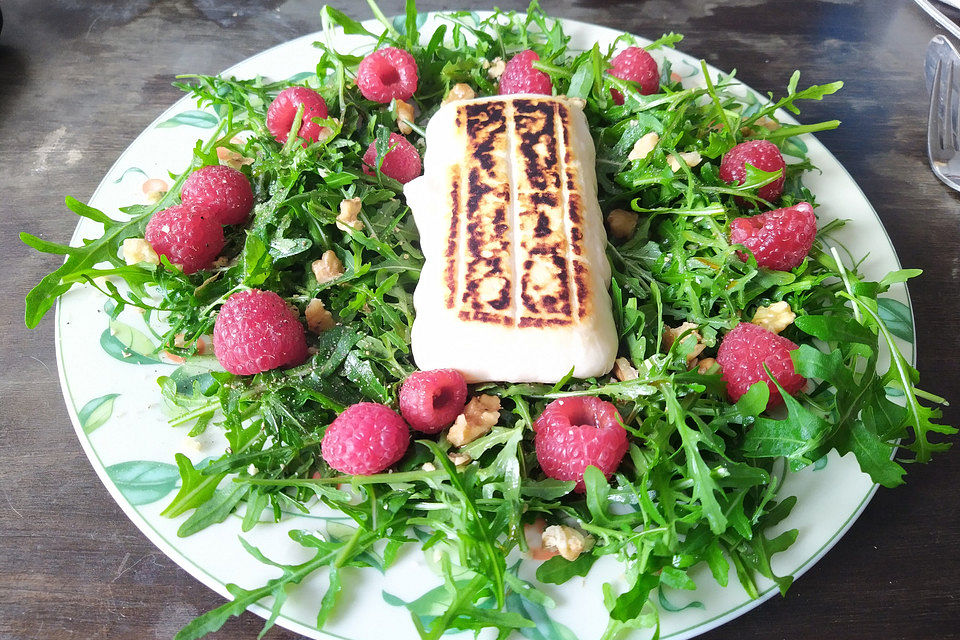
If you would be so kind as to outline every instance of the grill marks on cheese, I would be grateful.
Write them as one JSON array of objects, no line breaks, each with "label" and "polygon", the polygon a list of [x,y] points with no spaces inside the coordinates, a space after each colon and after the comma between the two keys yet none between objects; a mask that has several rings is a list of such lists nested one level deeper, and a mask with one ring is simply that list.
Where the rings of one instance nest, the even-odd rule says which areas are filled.
[{"label": "grill marks on cheese", "polygon": [[570,325],[589,315],[591,302],[582,239],[583,205],[579,189],[582,179],[570,154],[570,114],[566,105],[556,100],[510,99],[457,105],[455,126],[468,140],[462,163],[450,167],[449,208],[451,215],[445,250],[445,304],[464,321],[527,328]]}]

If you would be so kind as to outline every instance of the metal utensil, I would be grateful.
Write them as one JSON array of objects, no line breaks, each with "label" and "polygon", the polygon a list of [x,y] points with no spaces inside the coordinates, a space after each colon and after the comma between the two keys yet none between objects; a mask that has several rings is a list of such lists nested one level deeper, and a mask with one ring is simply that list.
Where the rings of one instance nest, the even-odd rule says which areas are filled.
[{"label": "metal utensil", "polygon": [[[960,80],[960,60],[950,58],[939,60],[934,72],[930,102],[927,143],[929,160],[933,173],[943,182],[954,189],[960,191],[960,130],[960,121],[955,110],[954,93],[960,98],[960,89],[957,85]],[[942,78],[946,68],[946,79]]]},{"label": "metal utensil", "polygon": [[960,27],[951,20],[931,3],[927,0],[914,0],[916,4],[954,36],[960,39]]},{"label": "metal utensil", "polygon": [[942,4],[946,4],[955,8],[960,9],[960,0],[939,0]]},{"label": "metal utensil", "polygon": [[924,74],[927,91],[929,95],[932,88],[934,75],[938,65],[942,61],[960,61],[960,54],[949,39],[942,35],[936,35],[930,42],[927,48],[924,65]]}]

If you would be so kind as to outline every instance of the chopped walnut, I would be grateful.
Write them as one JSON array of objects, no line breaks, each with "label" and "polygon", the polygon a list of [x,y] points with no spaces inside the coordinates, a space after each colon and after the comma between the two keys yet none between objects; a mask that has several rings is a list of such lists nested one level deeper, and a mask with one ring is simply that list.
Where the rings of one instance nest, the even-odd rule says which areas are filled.
[{"label": "chopped walnut", "polygon": [[397,120],[397,125],[400,132],[406,135],[412,133],[413,130],[407,122],[413,122],[415,117],[413,105],[402,100],[396,100]]},{"label": "chopped walnut", "polygon": [[447,103],[459,100],[468,100],[474,98],[476,95],[474,89],[469,85],[465,83],[456,83],[449,91],[445,98],[443,99],[442,104],[447,104]]},{"label": "chopped walnut", "polygon": [[612,373],[618,380],[622,381],[633,380],[639,378],[639,371],[632,366],[627,358],[620,357],[615,360],[614,367]]},{"label": "chopped walnut", "polygon": [[345,199],[340,202],[339,209],[339,214],[336,219],[336,226],[343,231],[347,231],[348,229],[353,229],[358,231],[364,228],[363,222],[358,219],[359,214],[361,210],[361,198],[356,198]]},{"label": "chopped walnut", "polygon": [[460,447],[473,441],[489,432],[499,419],[500,401],[498,397],[485,394],[472,398],[447,432],[447,440],[455,446]]},{"label": "chopped walnut", "polygon": [[702,342],[702,337],[699,332],[695,330],[698,325],[688,322],[684,322],[678,328],[665,327],[663,334],[663,342],[667,349],[671,347],[678,337],[689,329],[694,329],[685,339],[692,337],[696,339],[696,345],[690,354],[686,355],[688,364],[693,362],[704,349],[706,345]]},{"label": "chopped walnut", "polygon": [[766,307],[762,306],[758,308],[751,322],[764,328],[774,333],[778,334],[792,324],[796,317],[789,304],[785,301],[780,301]]},{"label": "chopped walnut", "polygon": [[160,264],[160,260],[158,255],[147,241],[142,238],[126,238],[122,244],[122,254],[127,265],[134,265],[139,263]]},{"label": "chopped walnut", "polygon": [[472,459],[469,455],[465,453],[455,452],[448,453],[448,457],[455,466],[459,467],[468,464]]},{"label": "chopped walnut", "polygon": [[717,362],[714,358],[704,358],[697,363],[697,369],[698,373],[703,374],[718,372],[719,370],[719,366]]},{"label": "chopped walnut", "polygon": [[305,309],[304,314],[307,322],[308,328],[311,332],[319,334],[334,327],[336,324],[332,315],[325,307],[323,303],[320,299],[315,298],[310,301]]},{"label": "chopped walnut", "polygon": [[[691,152],[683,152],[678,154],[681,160],[689,167],[696,167],[702,160],[701,155],[696,150]],[[669,155],[667,158],[667,163],[670,167],[672,171],[677,172],[680,170],[680,163],[674,155]]]},{"label": "chopped walnut", "polygon": [[767,116],[763,116],[757,120],[755,124],[767,129],[767,130],[772,131],[779,129],[782,126],[776,121]]},{"label": "chopped walnut", "polygon": [[487,70],[488,76],[494,80],[498,79],[504,72],[506,64],[502,58],[497,57],[491,62],[484,61],[483,65]]},{"label": "chopped walnut", "polygon": [[199,453],[202,451],[203,447],[201,442],[195,438],[187,436],[181,442],[181,450],[190,453]]},{"label": "chopped walnut", "polygon": [[313,261],[311,268],[319,285],[335,279],[344,274],[344,266],[333,250],[328,250],[322,255],[321,259]]},{"label": "chopped walnut", "polygon": [[571,527],[563,525],[552,525],[545,528],[542,537],[542,544],[545,549],[558,552],[563,558],[569,561],[576,560],[581,554],[592,546],[592,539]]},{"label": "chopped walnut", "polygon": [[652,152],[659,142],[659,135],[655,132],[649,132],[637,140],[628,156],[628,160],[637,160],[646,158]]},{"label": "chopped walnut", "polygon": [[626,239],[633,235],[634,231],[639,219],[638,213],[628,211],[621,209],[615,209],[607,215],[607,222],[612,236],[619,239]]}]

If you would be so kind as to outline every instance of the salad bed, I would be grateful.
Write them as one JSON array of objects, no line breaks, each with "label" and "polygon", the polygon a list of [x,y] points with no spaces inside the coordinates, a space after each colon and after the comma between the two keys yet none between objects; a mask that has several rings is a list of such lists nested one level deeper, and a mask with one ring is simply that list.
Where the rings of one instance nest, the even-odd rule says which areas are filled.
[{"label": "salad bed", "polygon": [[[756,593],[753,573],[773,577],[769,557],[789,544],[796,532],[769,541],[762,533],[786,514],[791,501],[777,502],[776,459],[785,457],[794,469],[818,460],[827,450],[852,451],[872,478],[888,487],[901,482],[902,466],[890,458],[897,438],[909,438],[904,457],[924,461],[939,447],[927,435],[949,431],[918,398],[938,402],[915,389],[915,373],[897,352],[890,332],[880,321],[876,298],[890,285],[915,273],[893,273],[879,283],[863,282],[828,250],[834,224],[819,230],[819,247],[793,272],[770,272],[738,258],[725,230],[728,220],[744,213],[735,196],[753,202],[756,190],[777,177],[755,171],[745,184],[733,188],[717,178],[718,159],[735,143],[753,136],[770,139],[802,157],[789,167],[782,206],[813,199],[800,180],[808,166],[793,135],[836,125],[754,126],[801,98],[820,98],[837,86],[798,89],[794,78],[784,99],[768,107],[735,99],[730,78],[718,78],[713,88],[684,88],[663,68],[664,91],[650,96],[602,72],[611,51],[567,52],[562,32],[534,6],[526,17],[501,14],[479,26],[470,14],[453,14],[447,33],[451,45],[420,44],[415,9],[397,26],[387,20],[382,43],[410,50],[422,71],[417,95],[421,125],[454,83],[469,82],[481,96],[497,91],[482,62],[533,46],[558,92],[585,98],[597,147],[602,209],[632,208],[643,215],[631,240],[609,246],[621,352],[639,373],[633,381],[573,380],[557,385],[481,385],[471,390],[501,397],[503,409],[496,429],[466,448],[474,462],[458,469],[447,460],[445,440],[423,439],[389,475],[345,479],[324,466],[318,455],[323,429],[343,407],[362,400],[395,403],[398,385],[414,369],[407,346],[419,257],[416,235],[396,182],[362,173],[361,155],[371,141],[384,146],[396,123],[388,108],[364,101],[348,80],[359,58],[323,49],[316,77],[299,80],[318,89],[331,105],[333,137],[305,148],[277,144],[264,127],[265,107],[286,84],[199,77],[187,88],[222,115],[217,136],[197,150],[194,167],[216,163],[218,146],[255,159],[249,170],[259,200],[252,226],[228,232],[226,255],[236,262],[190,277],[165,267],[127,266],[118,256],[122,239],[140,237],[151,213],[176,203],[182,176],[157,206],[126,210],[133,218],[117,223],[73,201],[74,211],[105,223],[105,238],[69,252],[68,262],[27,299],[31,325],[70,285],[105,275],[126,279],[129,291],[96,281],[118,306],[140,306],[167,323],[163,349],[189,358],[199,337],[210,333],[219,305],[233,292],[252,287],[274,290],[301,309],[318,295],[340,323],[311,340],[317,352],[303,367],[245,378],[218,372],[173,376],[163,382],[166,397],[177,409],[172,422],[192,429],[224,428],[231,450],[200,470],[181,458],[182,490],[167,511],[173,516],[197,508],[182,526],[184,535],[219,521],[244,502],[246,528],[262,517],[318,498],[354,518],[358,527],[342,540],[298,537],[318,555],[260,590],[235,590],[235,601],[193,623],[181,636],[197,637],[266,595],[282,595],[286,585],[328,567],[331,587],[320,608],[320,625],[340,594],[339,568],[367,563],[371,549],[389,562],[408,541],[439,550],[451,593],[447,613],[429,622],[413,616],[424,637],[437,637],[449,628],[523,628],[529,621],[503,607],[509,597],[544,598],[535,586],[519,582],[505,562],[508,551],[526,548],[522,526],[540,516],[552,523],[571,522],[594,539],[594,547],[573,562],[557,557],[540,565],[539,580],[558,583],[583,573],[601,555],[616,555],[624,561],[632,587],[609,595],[610,638],[627,628],[656,624],[656,611],[648,597],[660,585],[689,587],[688,568],[705,561],[722,584],[732,568],[748,592]],[[694,345],[682,339],[662,349],[663,327],[697,323],[711,354],[721,335],[757,309],[782,299],[799,317],[784,334],[803,346],[793,355],[799,372],[823,381],[789,405],[786,416],[765,416],[763,384],[734,406],[726,400],[719,377],[688,370],[686,357]],[[572,484],[542,478],[532,451],[531,422],[551,399],[575,394],[599,396],[617,403],[631,437],[630,453],[610,485],[599,474],[587,473],[585,496],[571,493]],[[327,286],[312,282],[309,264],[330,248],[342,258],[347,273]],[[345,233],[335,226],[338,203],[353,196],[363,200],[363,233]],[[652,156],[640,161],[626,160],[634,141],[655,130],[662,141]],[[676,173],[666,164],[669,152],[698,150],[708,162]],[[363,27],[329,9],[324,18],[355,32]],[[875,372],[882,344],[892,349],[891,370]],[[628,99],[621,108],[611,104],[609,89],[616,86]],[[905,408],[887,399],[890,392],[903,394]],[[32,240],[40,250],[68,251]],[[355,485],[358,500],[337,485]]]}]

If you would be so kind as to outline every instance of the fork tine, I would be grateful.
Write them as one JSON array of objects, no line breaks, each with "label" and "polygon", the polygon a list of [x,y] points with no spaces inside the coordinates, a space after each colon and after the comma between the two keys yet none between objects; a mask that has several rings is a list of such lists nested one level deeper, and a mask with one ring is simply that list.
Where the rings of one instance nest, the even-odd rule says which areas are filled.
[{"label": "fork tine", "polygon": [[927,140],[928,152],[932,165],[934,156],[937,155],[942,148],[941,139],[941,126],[939,114],[939,107],[941,96],[941,87],[942,61],[938,60],[933,79],[931,90],[931,94],[928,121],[928,138]]},{"label": "fork tine", "polygon": [[955,91],[957,100],[954,104],[953,110],[947,114],[950,125],[952,136],[952,149],[955,151],[960,151],[960,68],[957,68],[956,61],[950,61],[949,86],[949,90],[952,95]]},{"label": "fork tine", "polygon": [[954,114],[954,62],[951,60],[948,67],[947,76],[945,87],[946,94],[944,104],[943,118],[940,120],[943,124],[943,148],[957,150],[956,130]]}]

